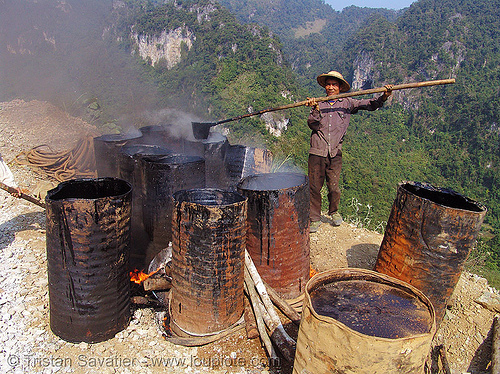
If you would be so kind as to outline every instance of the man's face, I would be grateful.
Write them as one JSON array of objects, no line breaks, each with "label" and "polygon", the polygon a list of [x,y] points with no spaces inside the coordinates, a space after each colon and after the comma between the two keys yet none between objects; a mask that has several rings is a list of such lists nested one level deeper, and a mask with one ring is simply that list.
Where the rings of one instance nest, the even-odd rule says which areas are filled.
[{"label": "man's face", "polygon": [[325,87],[326,95],[329,96],[336,95],[340,93],[340,85],[339,81],[333,78],[327,78],[325,82]]}]

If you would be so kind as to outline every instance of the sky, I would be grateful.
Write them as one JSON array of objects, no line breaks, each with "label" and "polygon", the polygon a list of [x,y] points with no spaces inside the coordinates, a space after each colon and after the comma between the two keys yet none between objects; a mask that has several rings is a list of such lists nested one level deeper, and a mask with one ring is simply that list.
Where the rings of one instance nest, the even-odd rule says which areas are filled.
[{"label": "sky", "polygon": [[384,1],[378,0],[325,0],[325,4],[326,3],[332,6],[335,10],[340,11],[345,7],[353,5],[360,7],[379,8],[396,9],[396,10],[408,7],[417,0],[388,0]]}]

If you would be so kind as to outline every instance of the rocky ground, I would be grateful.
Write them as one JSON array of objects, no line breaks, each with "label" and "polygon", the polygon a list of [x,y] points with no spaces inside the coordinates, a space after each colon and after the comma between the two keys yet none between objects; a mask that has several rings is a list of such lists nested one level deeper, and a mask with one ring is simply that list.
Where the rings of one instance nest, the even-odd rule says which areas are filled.
[{"label": "rocky ground", "polygon": [[[0,190],[0,338],[1,345],[0,367],[4,373],[158,373],[162,372],[183,373],[267,373],[265,354],[258,339],[247,340],[242,332],[204,347],[190,348],[174,345],[164,340],[157,327],[155,315],[157,309],[146,307],[134,307],[130,325],[112,339],[98,344],[71,344],[59,338],[51,332],[49,324],[49,304],[45,247],[45,215],[43,209],[26,201],[14,198]],[[76,118],[71,117],[48,103],[16,101],[0,104],[0,152],[11,167],[20,186],[33,192],[46,178],[27,167],[19,165],[13,160],[18,153],[42,144],[49,144],[55,149],[70,149],[79,137],[95,132],[95,128]],[[457,286],[446,315],[436,335],[434,344],[444,344],[449,362],[453,373],[488,373],[492,322],[495,314],[475,301],[486,291],[497,292],[489,288],[486,279],[464,272]],[[382,238],[380,234],[361,229],[345,223],[334,229],[324,217],[324,223],[316,234],[311,234],[311,262],[314,269],[321,271],[343,267],[373,268]],[[271,372],[291,373],[290,366],[284,364]]]}]

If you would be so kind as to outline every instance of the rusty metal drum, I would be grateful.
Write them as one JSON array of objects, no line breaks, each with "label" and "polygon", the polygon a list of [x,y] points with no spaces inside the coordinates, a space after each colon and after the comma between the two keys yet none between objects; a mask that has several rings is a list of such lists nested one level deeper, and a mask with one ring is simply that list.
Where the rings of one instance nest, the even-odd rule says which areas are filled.
[{"label": "rusty metal drum", "polygon": [[50,326],[54,334],[67,341],[93,343],[103,341],[113,337],[118,332],[127,327],[130,319],[130,284],[128,264],[129,256],[131,209],[131,186],[128,182],[114,178],[100,178],[98,179],[80,179],[64,182],[48,192],[46,199],[46,235],[50,312]]},{"label": "rusty metal drum", "polygon": [[292,299],[301,295],[309,278],[310,268],[309,217],[309,189],[307,176],[300,173],[264,173],[249,176],[243,179],[238,185],[238,192],[248,198],[248,218],[247,249],[264,281],[286,299]]},{"label": "rusty metal drum", "polygon": [[345,268],[320,273],[311,278],[306,287],[301,321],[298,336],[293,370],[293,374],[320,374],[327,373],[368,374],[377,373],[398,374],[402,373],[415,374],[423,373],[425,362],[431,348],[432,339],[436,330],[434,309],[428,298],[416,288],[395,278],[369,270],[350,268]]},{"label": "rusty metal drum", "polygon": [[173,196],[172,275],[172,285],[170,305],[170,314],[172,329],[191,334],[213,334],[229,328],[241,318],[244,310],[244,255],[246,235],[246,198],[234,192],[210,188],[178,191]]},{"label": "rusty metal drum", "polygon": [[411,182],[403,182],[398,185],[397,197],[394,201],[374,270],[407,282],[422,291],[432,302],[436,312],[436,319],[438,324],[442,321],[447,303],[460,277],[464,264],[476,240],[487,210],[484,206],[450,189],[435,187],[427,183]]}]

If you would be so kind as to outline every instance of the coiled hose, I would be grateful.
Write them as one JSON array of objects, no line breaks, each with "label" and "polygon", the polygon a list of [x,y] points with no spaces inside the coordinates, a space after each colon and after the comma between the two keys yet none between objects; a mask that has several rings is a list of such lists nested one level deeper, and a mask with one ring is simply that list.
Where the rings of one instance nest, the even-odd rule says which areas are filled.
[{"label": "coiled hose", "polygon": [[41,170],[51,177],[60,182],[66,181],[75,178],[93,178],[97,177],[93,138],[88,136],[79,140],[76,146],[71,150],[67,151],[55,152],[47,145],[42,145],[35,147],[28,151],[23,152],[16,156],[16,162],[21,165],[26,165]]}]

